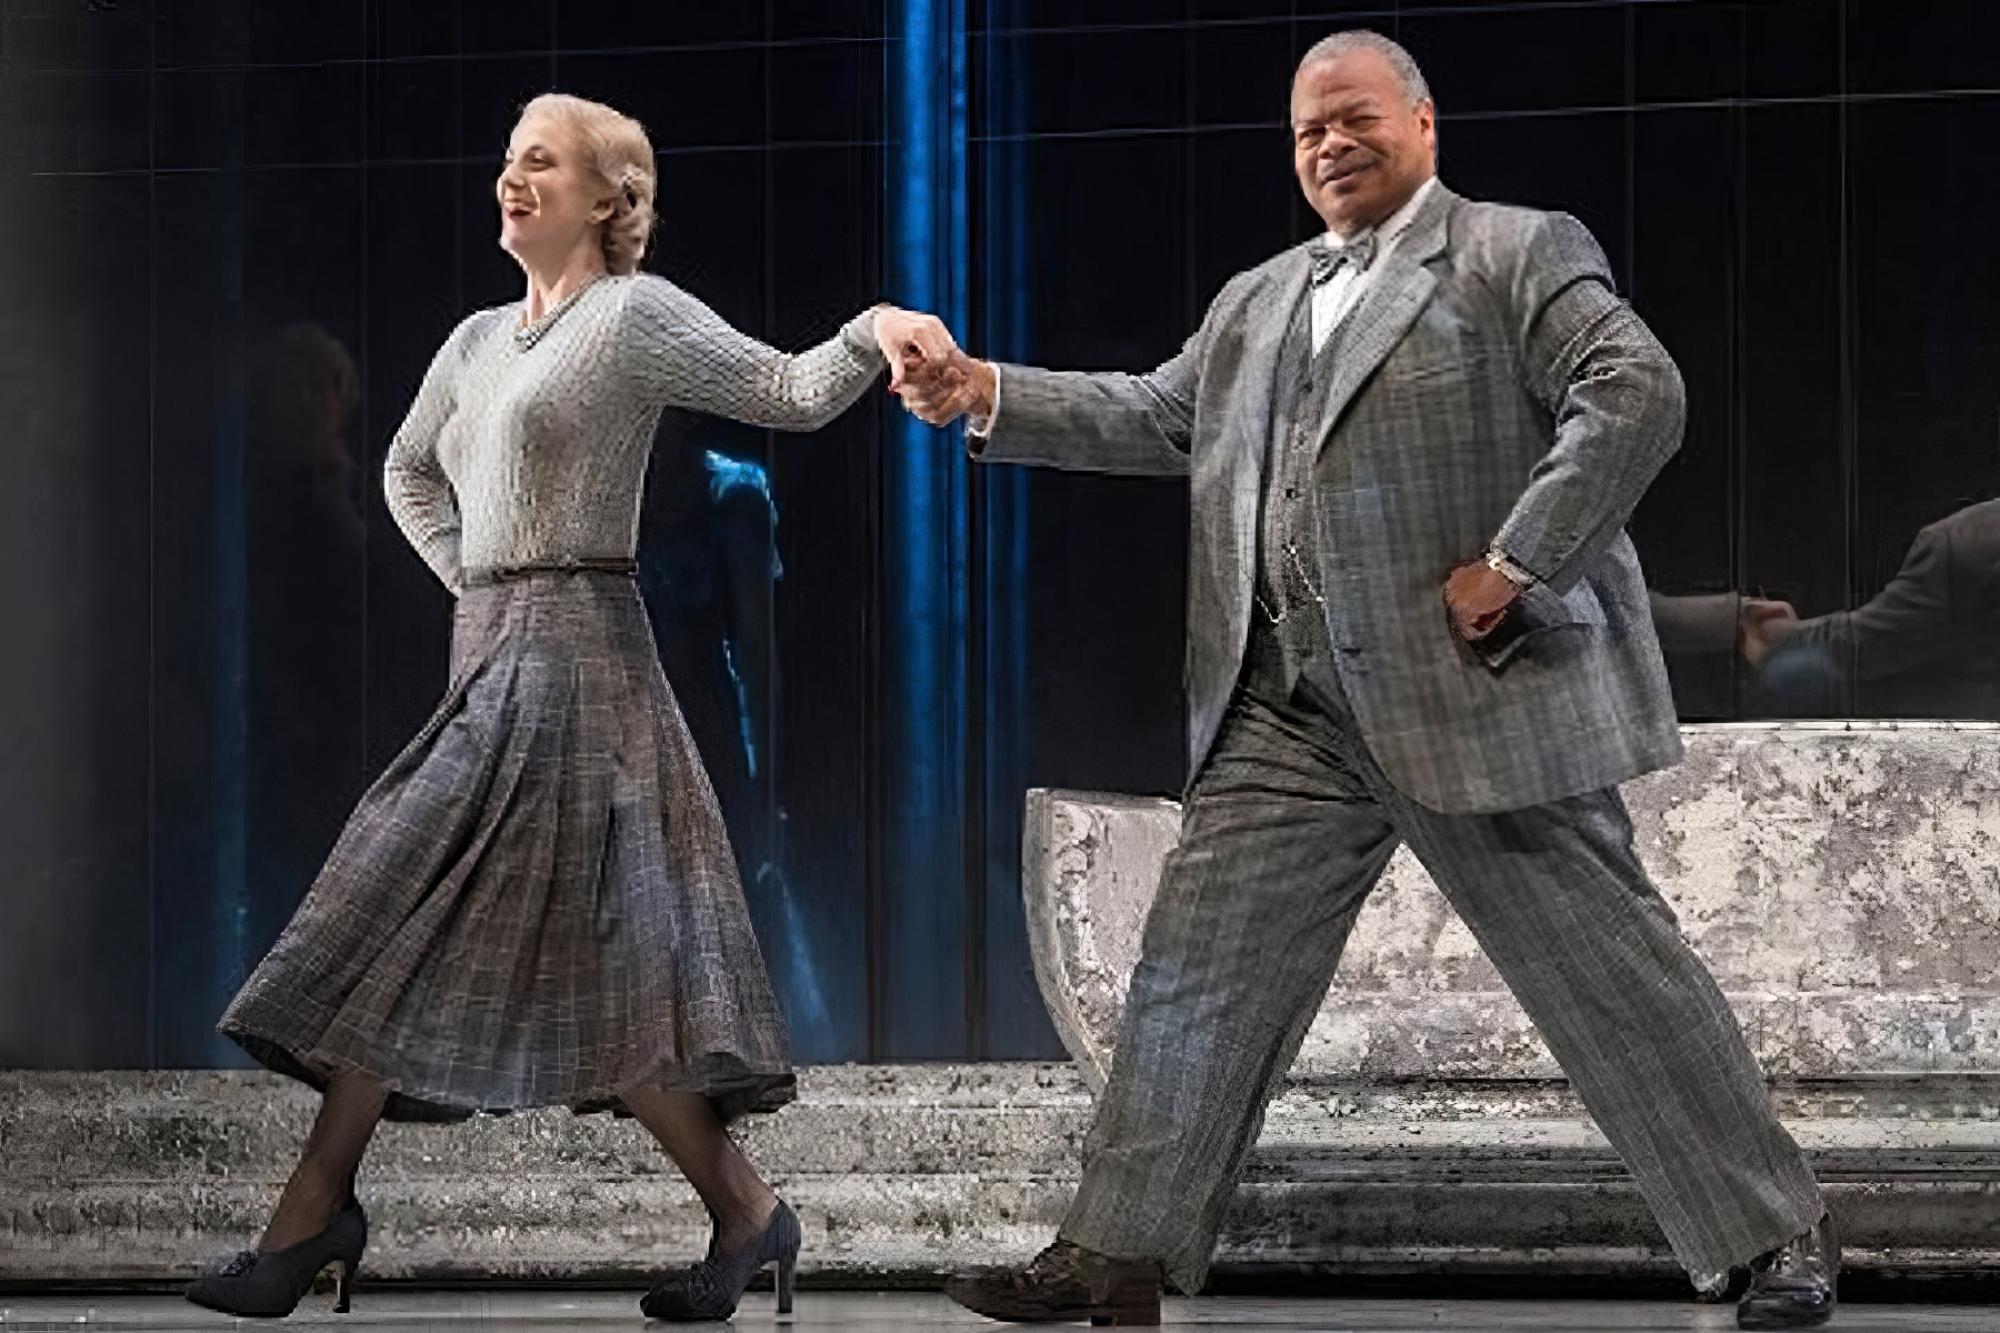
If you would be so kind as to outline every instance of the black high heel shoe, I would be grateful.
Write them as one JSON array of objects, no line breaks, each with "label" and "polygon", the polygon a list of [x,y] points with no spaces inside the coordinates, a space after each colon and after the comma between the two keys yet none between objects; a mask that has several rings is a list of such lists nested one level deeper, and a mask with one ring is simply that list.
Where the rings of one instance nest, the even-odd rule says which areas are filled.
[{"label": "black high heel shoe", "polygon": [[367,1239],[367,1220],[359,1202],[351,1195],[325,1231],[278,1251],[243,1250],[218,1273],[198,1278],[185,1292],[188,1301],[221,1312],[244,1317],[281,1317],[291,1314],[321,1272],[331,1267],[335,1272],[335,1313],[349,1313],[353,1283]]},{"label": "black high heel shoe", "polygon": [[719,1222],[710,1215],[717,1228],[705,1259],[683,1271],[660,1280],[641,1301],[641,1311],[647,1318],[681,1322],[709,1322],[729,1319],[749,1282],[768,1265],[776,1263],[777,1313],[788,1314],[792,1311],[795,1268],[802,1241],[802,1230],[795,1213],[780,1199],[761,1235],[742,1248],[727,1254],[719,1252]]}]

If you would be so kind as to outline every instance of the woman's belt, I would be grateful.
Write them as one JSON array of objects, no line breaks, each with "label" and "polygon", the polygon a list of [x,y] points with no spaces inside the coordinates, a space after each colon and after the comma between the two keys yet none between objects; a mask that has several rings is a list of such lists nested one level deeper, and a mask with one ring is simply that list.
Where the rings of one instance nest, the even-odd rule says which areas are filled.
[{"label": "woman's belt", "polygon": [[571,558],[565,559],[476,568],[463,571],[461,581],[464,587],[478,587],[550,573],[563,574],[589,573],[634,576],[637,571],[637,560],[613,558]]}]

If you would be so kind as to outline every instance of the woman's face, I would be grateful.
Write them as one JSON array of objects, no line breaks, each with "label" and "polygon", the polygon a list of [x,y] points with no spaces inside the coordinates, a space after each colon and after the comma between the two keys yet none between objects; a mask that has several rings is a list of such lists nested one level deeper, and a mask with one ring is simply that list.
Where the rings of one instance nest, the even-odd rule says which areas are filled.
[{"label": "woman's face", "polygon": [[518,257],[529,253],[562,254],[574,249],[594,226],[610,216],[610,200],[603,198],[570,126],[551,116],[533,115],[523,118],[514,129],[495,191],[501,214],[500,246]]}]

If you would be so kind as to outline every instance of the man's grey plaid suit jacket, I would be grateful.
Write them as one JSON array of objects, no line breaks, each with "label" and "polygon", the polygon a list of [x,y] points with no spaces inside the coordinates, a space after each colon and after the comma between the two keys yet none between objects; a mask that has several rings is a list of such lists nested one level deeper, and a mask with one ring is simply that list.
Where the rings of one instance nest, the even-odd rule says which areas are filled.
[{"label": "man's grey plaid suit jacket", "polygon": [[[1321,577],[1332,656],[1369,748],[1398,790],[1442,813],[1483,813],[1527,807],[1610,786],[1678,760],[1681,743],[1636,554],[1623,529],[1647,485],[1680,445],[1684,390],[1673,360],[1614,290],[1605,256],[1584,227],[1570,216],[1468,201],[1438,185],[1371,283],[1342,332],[1315,471]],[[1001,403],[990,437],[971,443],[982,460],[1118,473],[1188,475],[1191,482],[1187,680],[1192,776],[1201,767],[1238,680],[1252,612],[1259,506],[1280,340],[1310,277],[1308,245],[1297,246],[1229,280],[1179,354],[1149,374],[1067,372],[1003,366]],[[1440,595],[1447,568],[1495,543],[1540,580],[1515,608],[1521,634],[1479,655],[1451,635]]]}]

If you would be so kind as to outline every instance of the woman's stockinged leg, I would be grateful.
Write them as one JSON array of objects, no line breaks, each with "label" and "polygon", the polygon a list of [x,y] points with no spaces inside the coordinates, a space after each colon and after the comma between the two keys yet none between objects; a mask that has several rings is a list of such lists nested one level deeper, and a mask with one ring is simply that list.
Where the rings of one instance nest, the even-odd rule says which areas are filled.
[{"label": "woman's stockinged leg", "polygon": [[356,1071],[334,1077],[324,1093],[319,1113],[259,1248],[268,1251],[286,1248],[322,1232],[331,1222],[353,1188],[359,1165],[386,1105],[388,1086]]},{"label": "woman's stockinged leg", "polygon": [[627,1108],[651,1132],[693,1186],[717,1222],[717,1238],[722,1250],[733,1250],[760,1236],[777,1206],[777,1196],[733,1141],[708,1098],[696,1093],[633,1089],[620,1094]]}]

